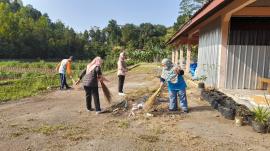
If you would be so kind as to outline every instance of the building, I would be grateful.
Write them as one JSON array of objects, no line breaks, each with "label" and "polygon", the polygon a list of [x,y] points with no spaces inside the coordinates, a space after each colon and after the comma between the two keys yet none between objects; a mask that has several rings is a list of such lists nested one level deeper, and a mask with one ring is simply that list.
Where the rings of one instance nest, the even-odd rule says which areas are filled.
[{"label": "building", "polygon": [[[258,89],[259,84],[258,79],[261,77],[270,78],[270,0],[212,0],[206,4],[185,24],[175,33],[167,43],[174,46],[174,50],[172,52],[172,59],[175,63],[183,60],[183,45],[186,45],[186,70],[189,71],[191,48],[192,45],[198,45],[198,65],[197,72],[199,76],[204,75],[207,77],[206,84],[217,88],[234,89]],[[262,85],[265,90],[267,85]]]}]

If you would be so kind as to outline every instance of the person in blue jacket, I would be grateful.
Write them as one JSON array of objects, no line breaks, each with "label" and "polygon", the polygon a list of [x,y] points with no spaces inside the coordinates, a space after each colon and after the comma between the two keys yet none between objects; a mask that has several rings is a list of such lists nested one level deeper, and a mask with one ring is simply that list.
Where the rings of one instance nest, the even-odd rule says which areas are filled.
[{"label": "person in blue jacket", "polygon": [[174,66],[171,60],[169,59],[163,59],[162,62],[163,69],[162,70],[162,74],[160,79],[161,85],[160,84],[161,88],[163,86],[165,82],[167,82],[169,94],[169,99],[170,101],[169,106],[169,110],[172,111],[177,111],[177,96],[179,96],[179,100],[181,108],[184,113],[188,113],[188,106],[186,94],[186,88],[187,86],[185,81],[183,77],[184,73],[185,72],[178,67]]}]

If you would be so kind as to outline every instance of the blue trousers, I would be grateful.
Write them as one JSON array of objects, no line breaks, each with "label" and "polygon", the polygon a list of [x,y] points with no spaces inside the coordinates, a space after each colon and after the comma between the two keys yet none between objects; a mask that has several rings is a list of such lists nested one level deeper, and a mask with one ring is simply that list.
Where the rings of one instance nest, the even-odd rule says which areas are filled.
[{"label": "blue trousers", "polygon": [[69,88],[69,87],[66,81],[66,77],[65,74],[60,73],[60,80],[61,84],[60,89],[64,89],[64,87]]},{"label": "blue trousers", "polygon": [[188,110],[188,106],[186,94],[186,90],[185,89],[183,90],[169,90],[169,97],[170,101],[169,106],[169,110],[177,110],[177,96],[179,96],[179,101],[181,108],[183,111],[187,111]]}]

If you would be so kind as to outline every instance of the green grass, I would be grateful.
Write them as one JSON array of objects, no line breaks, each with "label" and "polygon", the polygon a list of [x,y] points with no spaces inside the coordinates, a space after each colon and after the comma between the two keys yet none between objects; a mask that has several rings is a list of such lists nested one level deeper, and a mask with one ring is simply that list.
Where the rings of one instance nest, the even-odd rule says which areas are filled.
[{"label": "green grass", "polygon": [[[35,60],[29,60],[21,61],[15,60],[9,61],[5,61],[1,60],[0,63],[0,102],[4,102],[12,100],[16,100],[27,97],[36,95],[49,89],[53,87],[59,86],[59,76],[55,70],[55,68],[59,62],[55,61],[56,62],[40,60],[39,61]],[[77,79],[81,71],[86,68],[86,65],[90,62],[87,60],[80,60],[72,63],[72,75],[74,79]],[[105,75],[107,71],[111,71],[115,72],[117,68],[116,65],[118,61],[115,60],[106,59],[102,67],[104,73]],[[129,61],[126,63],[131,66],[137,62]]]},{"label": "green grass", "polygon": [[66,128],[69,128],[64,125],[42,125],[42,126],[38,128],[33,130],[35,132],[40,133],[46,135],[51,135],[58,132],[58,131],[62,131],[68,129]]},{"label": "green grass", "polygon": [[23,73],[10,72],[0,71],[0,80],[11,79],[17,79],[22,77]]},{"label": "green grass", "polygon": [[[44,60],[36,61],[20,61],[14,60],[12,61],[0,61],[0,102],[4,102],[7,101],[20,99],[26,97],[33,96],[45,91],[53,87],[59,86],[59,76],[56,71],[53,71],[59,62],[45,62]],[[78,78],[79,74],[86,66],[89,61],[77,61],[72,63],[72,70],[74,79]]]},{"label": "green grass", "polygon": [[46,90],[50,87],[53,87],[59,85],[59,79],[57,75],[53,76],[41,75],[43,76],[31,77],[23,78],[16,80],[1,81],[0,84],[0,102],[12,100],[14,100],[26,97],[35,95],[42,91]]},{"label": "green grass", "polygon": [[38,61],[0,61],[0,67],[12,67],[29,68],[43,68],[54,69],[56,67],[57,63],[58,62],[46,62],[42,60]]},{"label": "green grass", "polygon": [[[53,62],[49,62],[42,60],[38,61],[0,61],[0,67],[3,68],[9,68],[13,67],[30,69],[32,68],[45,69],[49,69],[53,70],[55,69],[57,65],[61,60]],[[113,69],[117,68],[117,63],[118,59],[107,59],[106,61],[105,59],[102,67],[104,71],[112,70]],[[87,60],[79,60],[72,63],[72,70],[82,70],[86,68],[86,65],[90,62]],[[126,62],[128,66],[133,65],[137,63],[139,63],[135,61],[130,60]]]}]

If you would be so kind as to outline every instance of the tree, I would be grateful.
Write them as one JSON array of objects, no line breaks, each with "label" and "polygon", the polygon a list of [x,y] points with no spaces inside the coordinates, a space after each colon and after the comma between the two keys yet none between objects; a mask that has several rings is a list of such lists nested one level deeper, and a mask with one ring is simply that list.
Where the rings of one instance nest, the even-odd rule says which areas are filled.
[{"label": "tree", "polygon": [[114,20],[110,20],[107,27],[105,29],[107,36],[109,45],[111,46],[115,46],[120,45],[121,37],[121,30],[119,26],[118,26],[116,21]]},{"label": "tree", "polygon": [[7,58],[36,59],[44,59],[51,58],[49,59],[63,58],[72,55],[78,59],[91,59],[97,56],[112,59],[110,63],[115,63],[115,59],[117,59],[119,51],[114,51],[124,48],[131,50],[141,49],[147,57],[154,50],[159,50],[164,47],[165,36],[167,33],[167,28],[162,25],[154,25],[150,23],[143,23],[139,26],[132,24],[126,24],[120,27],[115,20],[110,20],[106,28],[101,29],[97,27],[93,27],[81,33],[77,33],[71,28],[67,26],[60,21],[52,22],[47,14],[43,14],[38,10],[29,5],[23,6],[20,0],[9,1],[7,0],[0,0],[0,58],[9,59]]},{"label": "tree", "polygon": [[194,13],[200,9],[203,5],[209,1],[210,0],[182,0],[180,1],[179,10],[179,15],[175,24],[174,25],[174,30],[176,31],[181,26],[189,20]]},{"label": "tree", "polygon": [[134,49],[138,47],[138,43],[137,39],[139,38],[139,31],[140,31],[138,27],[133,24],[126,24],[121,28],[122,34],[122,40],[123,46],[124,44],[127,48],[132,49]]}]

